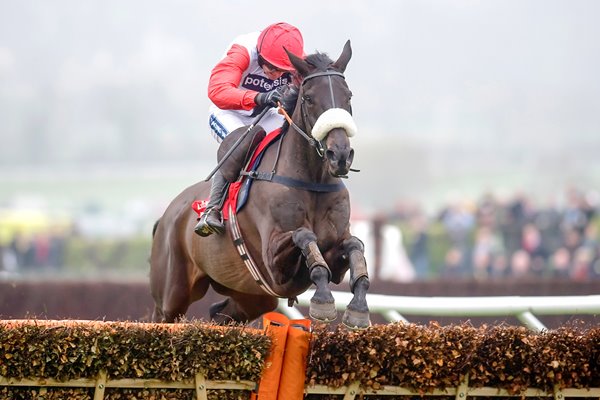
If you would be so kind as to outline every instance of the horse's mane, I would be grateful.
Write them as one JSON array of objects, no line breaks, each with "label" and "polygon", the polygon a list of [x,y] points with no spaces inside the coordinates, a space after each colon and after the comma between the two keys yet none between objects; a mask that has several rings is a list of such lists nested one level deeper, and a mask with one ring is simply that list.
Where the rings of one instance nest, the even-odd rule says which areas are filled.
[{"label": "horse's mane", "polygon": [[[299,92],[299,87],[296,85],[290,85],[284,94],[280,102],[283,108],[289,116],[293,113],[295,107],[298,100]],[[282,127],[282,131],[286,131],[289,126],[288,120],[284,120]]]},{"label": "horse's mane", "polygon": [[305,61],[311,65],[317,70],[322,71],[326,71],[333,62],[327,54],[325,53],[316,52],[316,53],[305,56]]},{"label": "horse's mane", "polygon": [[[314,67],[316,71],[326,71],[333,62],[326,53],[317,52],[313,54],[307,55],[304,60],[309,64]],[[292,114],[298,100],[299,90],[298,85],[292,85],[285,93],[281,101],[282,106],[286,112],[290,115]],[[282,131],[286,131],[290,124],[285,120],[282,126]]]}]

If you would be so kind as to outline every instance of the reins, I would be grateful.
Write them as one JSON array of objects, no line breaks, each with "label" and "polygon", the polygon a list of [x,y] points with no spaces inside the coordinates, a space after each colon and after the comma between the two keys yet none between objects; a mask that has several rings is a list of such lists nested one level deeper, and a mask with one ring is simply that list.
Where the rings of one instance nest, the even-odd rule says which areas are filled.
[{"label": "reins", "polygon": [[311,136],[305,132],[295,123],[293,121],[289,115],[279,102],[278,105],[278,110],[279,114],[282,114],[290,126],[304,138],[305,138],[312,147],[314,147],[318,154],[322,159],[324,156],[324,148],[321,142],[315,139]]}]

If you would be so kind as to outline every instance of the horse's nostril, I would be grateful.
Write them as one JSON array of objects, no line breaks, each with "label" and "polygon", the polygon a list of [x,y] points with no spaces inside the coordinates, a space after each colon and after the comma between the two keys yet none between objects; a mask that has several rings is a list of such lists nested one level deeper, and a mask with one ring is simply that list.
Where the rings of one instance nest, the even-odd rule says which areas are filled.
[{"label": "horse's nostril", "polygon": [[351,149],[347,160],[347,162],[350,166],[352,164],[354,156],[354,149]]},{"label": "horse's nostril", "polygon": [[332,161],[335,160],[335,155],[334,151],[330,150],[327,150],[325,154],[328,160]]}]

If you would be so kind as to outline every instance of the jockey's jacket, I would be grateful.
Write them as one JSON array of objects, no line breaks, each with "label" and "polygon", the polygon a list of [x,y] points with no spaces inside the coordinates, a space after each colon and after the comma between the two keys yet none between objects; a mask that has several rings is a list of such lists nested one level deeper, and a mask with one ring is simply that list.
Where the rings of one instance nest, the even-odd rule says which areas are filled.
[{"label": "jockey's jacket", "polygon": [[211,73],[208,86],[208,97],[212,101],[211,112],[215,111],[214,108],[234,110],[238,110],[242,115],[252,115],[252,109],[256,106],[254,99],[258,92],[267,92],[273,90],[282,85],[290,83],[292,79],[290,73],[285,73],[276,80],[272,80],[267,77],[258,62],[258,52],[256,46],[260,32],[255,32],[237,37],[230,45],[222,60],[214,67]]}]

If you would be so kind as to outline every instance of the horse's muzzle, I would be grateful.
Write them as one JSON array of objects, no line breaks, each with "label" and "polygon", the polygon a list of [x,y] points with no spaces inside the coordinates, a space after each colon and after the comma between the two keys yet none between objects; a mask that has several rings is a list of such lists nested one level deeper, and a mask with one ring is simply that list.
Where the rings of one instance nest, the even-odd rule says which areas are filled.
[{"label": "horse's muzzle", "polygon": [[332,176],[337,177],[345,177],[349,173],[353,160],[354,155],[354,151],[351,147],[346,151],[336,151],[329,148],[325,154],[327,161],[329,164],[329,171]]}]

